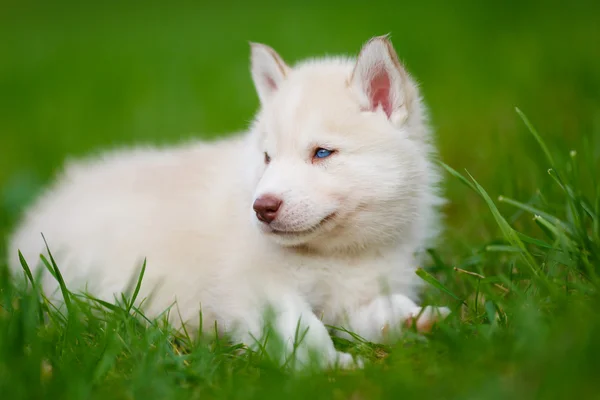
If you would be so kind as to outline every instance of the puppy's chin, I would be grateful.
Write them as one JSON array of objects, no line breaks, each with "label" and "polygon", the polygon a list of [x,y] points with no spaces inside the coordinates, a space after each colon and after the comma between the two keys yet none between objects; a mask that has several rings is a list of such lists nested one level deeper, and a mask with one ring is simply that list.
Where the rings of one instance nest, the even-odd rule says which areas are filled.
[{"label": "puppy's chin", "polygon": [[322,240],[322,236],[335,227],[336,213],[334,212],[305,229],[283,229],[275,223],[270,225],[268,225],[257,220],[256,221],[259,230],[271,240],[280,245],[286,247],[296,247],[305,245],[317,239]]},{"label": "puppy's chin", "polygon": [[275,233],[272,231],[265,233],[268,238],[276,244],[283,247],[302,247],[314,240],[319,236],[318,232],[305,233],[299,234],[285,234]]}]

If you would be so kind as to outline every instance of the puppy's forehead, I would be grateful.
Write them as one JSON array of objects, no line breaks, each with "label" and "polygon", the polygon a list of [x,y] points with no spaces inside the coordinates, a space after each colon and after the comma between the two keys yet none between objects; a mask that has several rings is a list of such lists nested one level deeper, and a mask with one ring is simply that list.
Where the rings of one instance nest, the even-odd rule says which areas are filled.
[{"label": "puppy's forehead", "polygon": [[[359,105],[348,85],[346,71],[334,71],[338,73],[328,71],[302,71],[292,73],[274,97],[268,115],[266,127],[268,136],[291,135],[298,138],[308,135],[312,132],[316,134],[326,132],[333,133],[344,130],[344,125],[352,115],[360,111]],[[277,140],[275,137],[270,140]]]}]

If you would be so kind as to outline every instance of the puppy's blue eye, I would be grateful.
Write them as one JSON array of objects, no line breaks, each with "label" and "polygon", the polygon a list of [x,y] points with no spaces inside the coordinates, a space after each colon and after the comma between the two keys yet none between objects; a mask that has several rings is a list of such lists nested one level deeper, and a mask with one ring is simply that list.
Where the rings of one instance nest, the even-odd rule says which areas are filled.
[{"label": "puppy's blue eye", "polygon": [[329,156],[333,153],[333,151],[322,148],[320,148],[316,150],[315,155],[316,158],[325,158]]}]

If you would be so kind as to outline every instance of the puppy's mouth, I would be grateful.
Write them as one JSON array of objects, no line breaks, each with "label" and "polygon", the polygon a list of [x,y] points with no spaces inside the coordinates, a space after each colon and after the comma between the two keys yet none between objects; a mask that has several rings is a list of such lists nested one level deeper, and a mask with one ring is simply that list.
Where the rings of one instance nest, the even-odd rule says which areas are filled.
[{"label": "puppy's mouth", "polygon": [[321,228],[325,225],[329,223],[334,220],[338,213],[334,212],[322,219],[316,224],[307,229],[299,230],[288,230],[275,228],[271,226],[268,227],[270,233],[280,236],[301,236],[310,234]]}]

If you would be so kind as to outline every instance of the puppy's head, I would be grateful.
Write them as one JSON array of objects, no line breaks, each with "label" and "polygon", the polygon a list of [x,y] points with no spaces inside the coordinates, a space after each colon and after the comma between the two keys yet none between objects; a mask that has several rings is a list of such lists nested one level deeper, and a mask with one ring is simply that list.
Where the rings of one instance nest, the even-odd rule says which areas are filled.
[{"label": "puppy's head", "polygon": [[253,217],[260,230],[278,243],[287,246],[306,246],[324,249],[343,247],[363,247],[374,241],[394,240],[405,231],[415,218],[429,184],[426,136],[424,114],[416,86],[400,63],[388,37],[380,36],[370,40],[364,45],[356,59],[332,58],[308,60],[290,68],[272,48],[262,44],[251,43],[251,72],[261,105],[252,126],[256,162],[261,164],[257,174],[253,203]]}]

